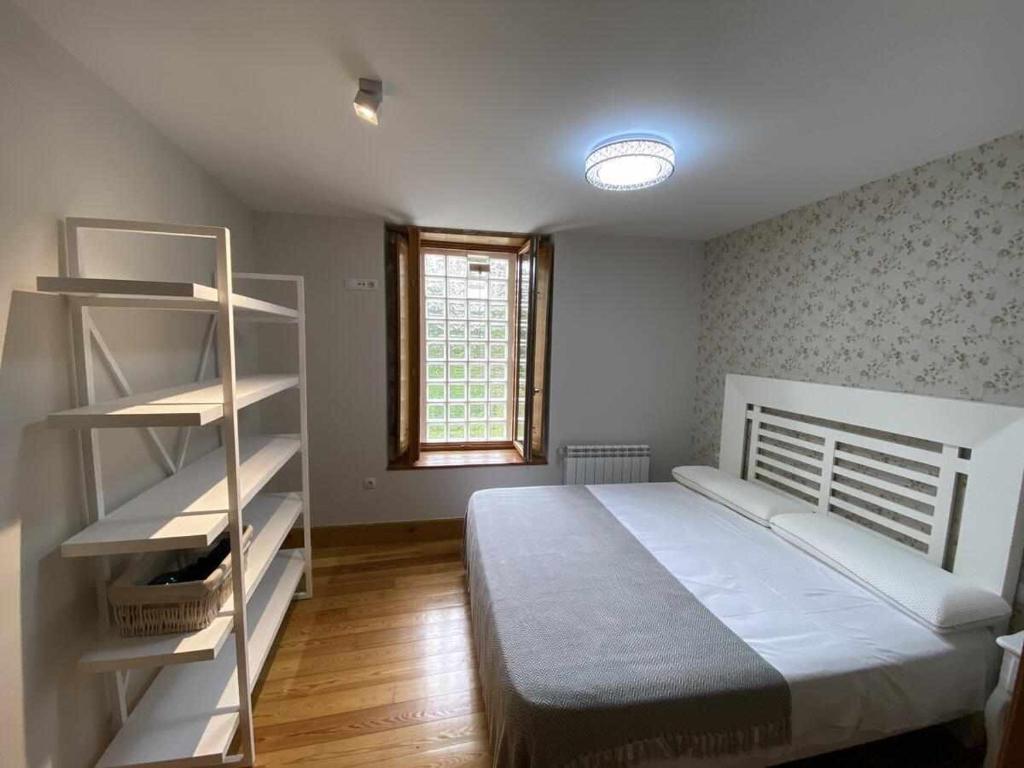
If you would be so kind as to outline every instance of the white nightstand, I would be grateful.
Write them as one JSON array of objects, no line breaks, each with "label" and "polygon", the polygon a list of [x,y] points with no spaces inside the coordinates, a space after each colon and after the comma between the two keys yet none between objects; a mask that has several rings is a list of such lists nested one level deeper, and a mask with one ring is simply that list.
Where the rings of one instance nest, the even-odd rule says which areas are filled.
[{"label": "white nightstand", "polygon": [[1024,646],[1024,631],[997,638],[996,642],[1004,650],[998,684],[988,700],[985,709],[985,722],[987,745],[985,768],[994,768],[1002,738],[1006,715],[1013,693]]}]

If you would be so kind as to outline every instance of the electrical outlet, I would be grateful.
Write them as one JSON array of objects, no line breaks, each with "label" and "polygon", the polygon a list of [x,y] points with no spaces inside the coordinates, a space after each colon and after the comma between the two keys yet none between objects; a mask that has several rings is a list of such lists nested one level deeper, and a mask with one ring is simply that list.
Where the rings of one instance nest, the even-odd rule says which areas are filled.
[{"label": "electrical outlet", "polygon": [[375,490],[377,487],[377,479],[374,477],[367,477],[363,479],[362,485],[364,490]]},{"label": "electrical outlet", "polygon": [[359,290],[368,291],[377,290],[379,286],[379,279],[363,278],[348,278],[345,282],[346,288],[350,290]]}]

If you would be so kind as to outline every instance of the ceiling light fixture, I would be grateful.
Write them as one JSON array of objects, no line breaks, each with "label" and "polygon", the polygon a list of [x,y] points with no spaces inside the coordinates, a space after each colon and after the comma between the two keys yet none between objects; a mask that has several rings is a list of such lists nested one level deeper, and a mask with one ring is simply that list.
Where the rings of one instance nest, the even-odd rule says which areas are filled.
[{"label": "ceiling light fixture", "polygon": [[673,174],[675,167],[675,152],[667,142],[657,138],[636,136],[612,139],[598,146],[586,157],[585,170],[587,182],[600,189],[622,191],[640,189],[656,185],[666,180]]},{"label": "ceiling light fixture", "polygon": [[382,81],[365,78],[359,78],[359,89],[353,101],[353,107],[357,116],[363,120],[374,125],[379,125],[379,112],[383,96],[382,89]]}]

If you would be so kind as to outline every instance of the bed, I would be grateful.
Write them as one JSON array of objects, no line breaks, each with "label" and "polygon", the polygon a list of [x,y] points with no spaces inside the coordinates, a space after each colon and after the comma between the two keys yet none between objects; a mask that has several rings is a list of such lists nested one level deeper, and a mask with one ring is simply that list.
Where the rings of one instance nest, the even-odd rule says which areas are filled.
[{"label": "bed", "polygon": [[[798,547],[778,530],[750,519],[710,495],[673,483],[492,489],[474,494],[468,508],[466,550],[473,632],[495,762],[500,768],[592,768],[596,766],[748,766],[777,764],[972,715],[982,710],[999,668],[994,635],[1005,630],[1005,616],[947,632],[921,622],[841,568]],[[782,495],[802,508],[796,522],[833,520],[856,540],[912,559],[913,568],[943,569],[962,586],[1011,602],[1021,559],[1020,514],[1024,409],[742,376],[727,377],[720,470]]]}]

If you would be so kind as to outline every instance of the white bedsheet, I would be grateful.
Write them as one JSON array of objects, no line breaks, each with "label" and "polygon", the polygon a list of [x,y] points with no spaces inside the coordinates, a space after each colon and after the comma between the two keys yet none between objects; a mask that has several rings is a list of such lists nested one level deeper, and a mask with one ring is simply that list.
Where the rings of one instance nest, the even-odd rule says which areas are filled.
[{"label": "white bedsheet", "polygon": [[[943,637],[924,628],[844,576],[787,543],[771,531],[676,483],[587,486],[615,517],[693,594],[788,680],[792,696],[793,746],[734,761],[738,765],[769,763],[820,752],[956,718],[980,710],[994,681],[998,656],[992,631],[982,629]],[[671,762],[671,766],[699,765],[702,761],[686,760]]]}]

